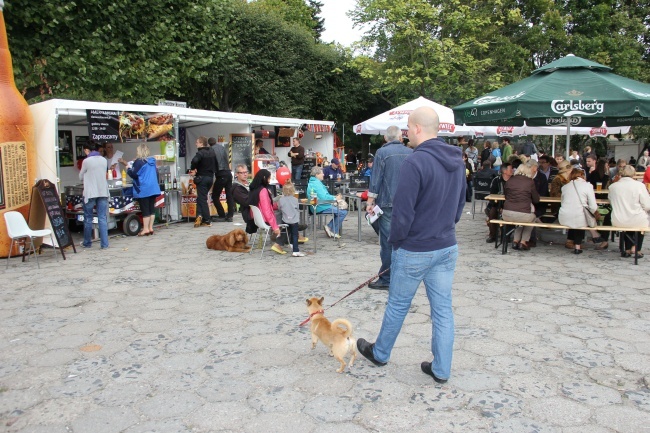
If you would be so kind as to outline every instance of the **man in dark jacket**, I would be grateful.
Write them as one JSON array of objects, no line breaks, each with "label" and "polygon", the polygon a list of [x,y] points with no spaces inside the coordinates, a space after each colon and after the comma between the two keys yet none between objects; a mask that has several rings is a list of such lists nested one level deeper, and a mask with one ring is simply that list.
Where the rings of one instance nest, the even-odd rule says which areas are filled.
[{"label": "man in dark jacket", "polygon": [[[212,199],[219,217],[227,222],[233,222],[232,218],[234,213],[234,203],[232,195],[232,183],[233,179],[228,157],[228,153],[223,145],[217,143],[216,138],[212,137],[207,141],[215,154],[216,162],[215,182],[212,191]],[[225,190],[226,196],[227,214],[224,210],[220,200],[221,191]]]},{"label": "man in dark jacket", "polygon": [[250,214],[250,206],[248,205],[249,191],[250,193],[249,187],[248,176],[249,172],[247,167],[245,164],[241,164],[236,167],[235,174],[235,179],[232,184],[231,193],[235,202],[240,205],[240,209],[243,219],[246,224],[246,231],[249,235],[257,232],[257,227],[255,224],[253,219]]},{"label": "man in dark jacket", "polygon": [[397,126],[393,125],[388,127],[384,136],[386,143],[377,151],[375,156],[377,163],[370,177],[368,196],[366,210],[369,214],[374,214],[373,210],[376,204],[384,212],[377,221],[379,226],[380,252],[381,265],[379,273],[384,272],[377,281],[369,284],[369,289],[388,290],[390,283],[390,273],[392,249],[389,240],[391,225],[394,196],[399,178],[400,169],[405,159],[413,153],[412,149],[404,146],[402,140],[402,130]]},{"label": "man in dark jacket", "polygon": [[405,159],[401,167],[397,188],[394,195],[392,220],[389,240],[393,248],[389,296],[380,332],[374,345],[363,339],[358,339],[357,346],[362,355],[379,367],[386,364],[419,285],[424,281],[432,313],[433,331],[431,345],[434,358],[433,362],[422,362],[421,370],[439,383],[445,383],[450,375],[454,334],[454,325],[451,290],[458,253],[458,248],[455,233],[455,225],[460,219],[465,203],[465,167],[458,147],[448,145],[437,137],[439,122],[438,114],[431,107],[419,107],[410,114],[408,122],[408,136],[415,151]]},{"label": "man in dark jacket", "polygon": [[211,216],[207,197],[214,180],[214,176],[216,169],[215,154],[208,145],[208,138],[201,136],[196,140],[197,152],[191,161],[190,174],[196,176],[194,180],[197,190],[197,216],[195,220],[194,227],[205,226],[211,227]]}]

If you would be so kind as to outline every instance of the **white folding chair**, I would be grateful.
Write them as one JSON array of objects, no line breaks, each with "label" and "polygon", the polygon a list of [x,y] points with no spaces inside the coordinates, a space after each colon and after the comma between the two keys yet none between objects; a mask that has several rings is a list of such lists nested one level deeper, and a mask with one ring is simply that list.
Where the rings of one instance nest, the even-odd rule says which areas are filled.
[{"label": "white folding chair", "polygon": [[[258,232],[254,233],[251,240],[251,249],[249,254],[252,254],[253,247],[255,244],[260,229],[265,231],[264,237],[264,241],[262,246],[262,250],[260,258],[262,258],[267,240],[269,236],[269,233],[272,229],[272,227],[266,223],[260,209],[255,206],[250,206],[251,211],[253,212],[254,222],[258,228]],[[277,224],[282,232],[283,229],[289,241],[288,224]]]},{"label": "white folding chair", "polygon": [[11,243],[8,255],[6,268],[8,268],[12,250],[15,241],[22,239],[24,239],[25,243],[23,255],[23,261],[25,256],[26,242],[28,238],[30,242],[30,246],[29,255],[33,252],[36,258],[38,269],[40,266],[34,244],[34,238],[42,238],[49,235],[52,242],[53,249],[56,260],[58,261],[58,257],[56,254],[56,249],[51,229],[35,230],[31,230],[21,213],[14,211],[9,211],[4,214],[5,221],[8,235],[11,239]]}]

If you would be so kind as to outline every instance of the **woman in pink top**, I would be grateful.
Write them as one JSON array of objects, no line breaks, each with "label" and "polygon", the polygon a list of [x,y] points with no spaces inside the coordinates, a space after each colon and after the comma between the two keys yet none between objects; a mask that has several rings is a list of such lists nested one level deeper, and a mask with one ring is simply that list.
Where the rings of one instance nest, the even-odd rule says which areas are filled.
[{"label": "woman in pink top", "polygon": [[[276,237],[280,237],[280,230],[273,209],[277,209],[277,205],[273,203],[271,194],[268,188],[271,176],[271,173],[265,169],[260,169],[254,177],[250,185],[250,190],[248,202],[249,206],[255,206],[259,208],[266,223],[272,228],[273,232]],[[281,254],[286,254],[281,245],[275,242],[271,249],[275,252]],[[252,209],[251,211],[251,218],[253,218]]]}]

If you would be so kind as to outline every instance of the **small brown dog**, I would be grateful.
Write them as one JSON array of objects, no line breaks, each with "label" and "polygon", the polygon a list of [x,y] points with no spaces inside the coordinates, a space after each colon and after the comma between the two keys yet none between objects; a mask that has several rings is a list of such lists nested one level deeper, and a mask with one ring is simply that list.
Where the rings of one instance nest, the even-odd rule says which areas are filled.
[{"label": "small brown dog", "polygon": [[[340,368],[336,371],[339,373],[343,372],[346,366],[344,356],[351,352],[351,358],[349,364],[351,368],[356,357],[356,341],[351,336],[353,330],[350,322],[345,319],[337,319],[330,323],[325,317],[322,305],[324,298],[318,298],[314,297],[307,300],[307,307],[310,314],[312,341],[312,349],[314,349],[319,340],[330,349],[330,355],[334,356],[336,360],[340,362]],[[340,325],[344,325],[346,329],[341,328]]]},{"label": "small brown dog", "polygon": [[245,231],[241,229],[236,229],[224,235],[211,235],[206,241],[206,245],[208,249],[219,250],[231,252],[250,252],[251,247],[247,245],[248,241],[248,237]]}]

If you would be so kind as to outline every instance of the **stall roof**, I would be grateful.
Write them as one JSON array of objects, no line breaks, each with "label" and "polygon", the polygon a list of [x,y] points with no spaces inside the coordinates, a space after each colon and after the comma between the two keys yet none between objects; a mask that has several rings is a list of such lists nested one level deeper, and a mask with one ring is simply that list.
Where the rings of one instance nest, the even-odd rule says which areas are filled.
[{"label": "stall roof", "polygon": [[70,126],[86,126],[86,110],[92,109],[97,110],[127,111],[136,112],[164,112],[171,113],[177,116],[180,127],[189,128],[202,125],[214,123],[243,124],[254,126],[275,126],[298,127],[304,124],[309,125],[320,125],[332,127],[335,122],[292,118],[273,117],[241,113],[223,112],[177,107],[150,105],[98,102],[57,99],[47,100],[33,105],[42,109],[48,107],[57,112],[59,124]]}]

